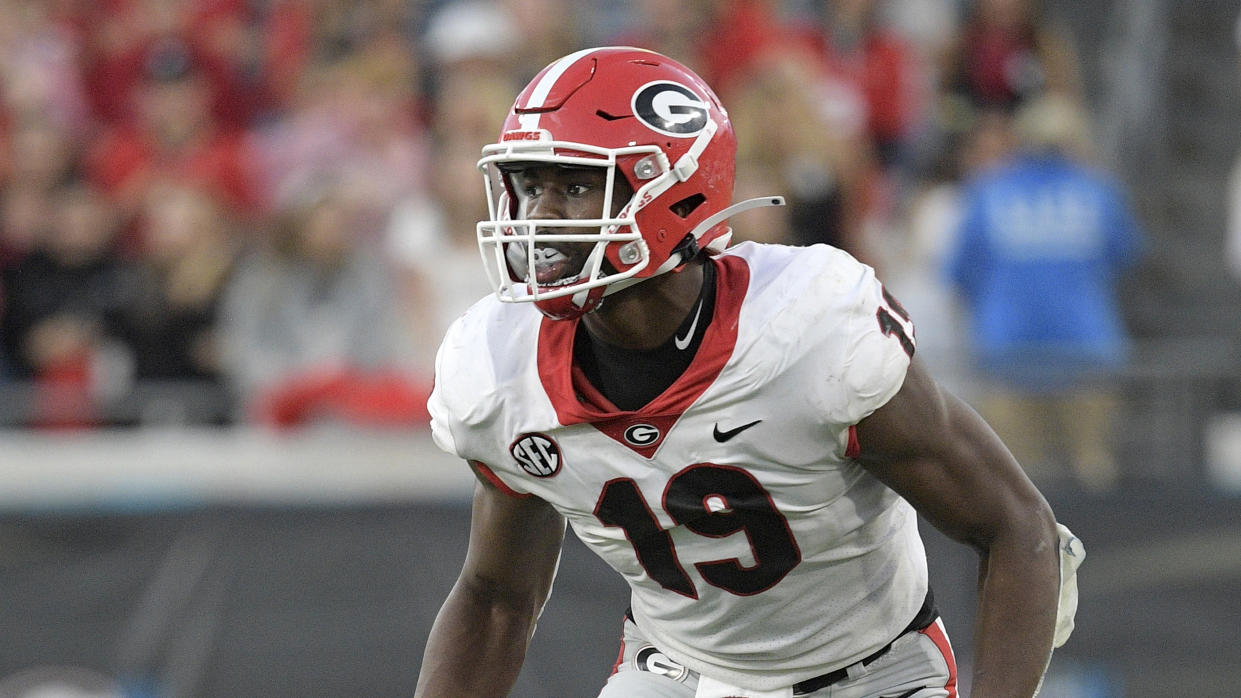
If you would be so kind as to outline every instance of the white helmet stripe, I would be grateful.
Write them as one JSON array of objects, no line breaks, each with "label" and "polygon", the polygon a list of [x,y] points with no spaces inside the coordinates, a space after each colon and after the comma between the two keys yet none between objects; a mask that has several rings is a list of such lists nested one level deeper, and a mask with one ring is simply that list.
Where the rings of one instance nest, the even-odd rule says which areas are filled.
[{"label": "white helmet stripe", "polygon": [[[537,108],[542,107],[547,96],[561,76],[576,62],[586,55],[595,52],[595,48],[587,48],[568,55],[560,59],[550,66],[530,93],[529,100],[520,108]],[[533,131],[539,129],[540,112],[520,114],[519,119],[521,130]]]}]

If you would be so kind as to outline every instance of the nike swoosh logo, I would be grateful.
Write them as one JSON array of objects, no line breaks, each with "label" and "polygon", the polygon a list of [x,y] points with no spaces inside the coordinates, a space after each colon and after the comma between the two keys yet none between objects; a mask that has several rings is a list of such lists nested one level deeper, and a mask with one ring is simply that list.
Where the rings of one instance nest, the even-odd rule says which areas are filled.
[{"label": "nike swoosh logo", "polygon": [[713,429],[713,437],[718,443],[723,443],[731,439],[740,433],[760,423],[762,420],[760,419],[726,431],[721,431],[717,423]]},{"label": "nike swoosh logo", "polygon": [[674,337],[674,344],[678,350],[683,350],[688,347],[695,333],[696,326],[699,319],[699,315],[702,308],[702,300],[700,299],[696,309],[694,318],[684,337]]}]

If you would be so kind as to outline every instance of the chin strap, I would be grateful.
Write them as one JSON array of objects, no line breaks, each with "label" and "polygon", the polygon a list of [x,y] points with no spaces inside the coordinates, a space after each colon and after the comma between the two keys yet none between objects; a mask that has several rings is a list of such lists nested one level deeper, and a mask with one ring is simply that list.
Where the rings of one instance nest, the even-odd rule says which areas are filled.
[{"label": "chin strap", "polygon": [[[752,198],[733,204],[701,221],[686,237],[687,242],[672,254],[651,276],[625,279],[608,285],[603,296],[607,296],[629,287],[639,282],[670,271],[686,263],[699,252],[698,239],[714,226],[738,213],[760,207],[785,205],[785,197],[772,195]],[[732,235],[731,229],[710,242],[705,248],[717,253],[727,247]]]},{"label": "chin strap", "polygon": [[[732,205],[710,216],[702,221],[688,234],[695,242],[712,227],[738,213],[755,208],[771,206],[782,206],[786,203],[783,196],[764,196],[745,200]],[[725,236],[720,237],[725,241],[717,249],[715,240],[708,245],[708,249],[719,250],[726,246],[731,235],[731,231]],[[685,258],[682,262],[689,260]]]}]

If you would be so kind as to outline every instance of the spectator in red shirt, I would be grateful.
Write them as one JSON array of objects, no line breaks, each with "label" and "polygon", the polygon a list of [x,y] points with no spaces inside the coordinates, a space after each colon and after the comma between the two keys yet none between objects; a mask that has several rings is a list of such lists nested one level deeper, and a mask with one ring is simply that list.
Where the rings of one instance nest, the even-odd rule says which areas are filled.
[{"label": "spectator in red shirt", "polygon": [[946,90],[979,109],[997,108],[1010,113],[1026,101],[1047,91],[1057,92],[1078,99],[1081,94],[1080,64],[1073,46],[1061,30],[1043,16],[1038,0],[979,0],[972,13],[967,17],[957,41],[949,52],[944,78]]},{"label": "spectator in red shirt", "polygon": [[630,45],[655,50],[685,63],[712,85],[726,102],[731,91],[745,87],[751,70],[764,52],[785,44],[791,39],[789,28],[780,22],[774,0],[725,0],[718,2],[675,3],[658,0],[638,0],[630,26],[608,40],[613,45]]},{"label": "spectator in red shirt", "polygon": [[823,4],[823,26],[810,37],[821,53],[829,72],[853,85],[863,97],[866,109],[865,121],[867,133],[875,148],[879,161],[885,166],[892,166],[903,160],[923,106],[920,102],[919,87],[923,79],[913,47],[881,21],[877,0],[830,0]]},{"label": "spectator in red shirt", "polygon": [[201,186],[227,206],[237,211],[254,213],[257,206],[257,196],[252,185],[247,141],[239,130],[225,128],[215,120],[210,108],[212,96],[211,85],[190,46],[170,39],[155,45],[145,56],[142,81],[134,95],[135,119],[109,128],[88,155],[88,173],[91,179],[114,199],[127,223],[133,220],[142,204],[145,193],[155,182],[173,180]]}]

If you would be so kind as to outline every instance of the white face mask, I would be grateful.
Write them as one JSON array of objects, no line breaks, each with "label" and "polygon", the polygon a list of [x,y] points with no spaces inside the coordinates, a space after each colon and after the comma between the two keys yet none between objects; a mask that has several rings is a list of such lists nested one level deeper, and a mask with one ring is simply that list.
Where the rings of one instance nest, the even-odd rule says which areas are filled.
[{"label": "white face mask", "polygon": [[[501,301],[510,302],[540,301],[570,296],[631,278],[646,268],[650,255],[635,221],[637,195],[618,207],[617,194],[626,185],[617,183],[616,158],[634,151],[644,153],[655,151],[651,146],[621,150],[597,149],[599,157],[553,155],[556,149],[585,150],[582,144],[537,143],[537,147],[509,144],[488,145],[478,166],[484,171],[491,219],[477,224],[477,236],[485,267]],[[520,205],[515,207],[502,170],[518,163],[597,168],[604,172],[601,202],[594,218],[528,218]],[[625,266],[622,272],[605,263],[608,246],[617,244],[617,256]],[[618,208],[617,215],[607,215]]]}]

